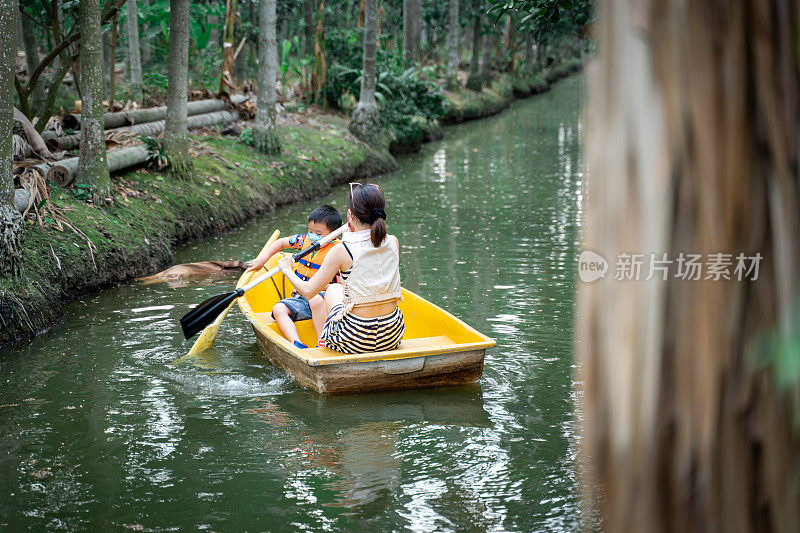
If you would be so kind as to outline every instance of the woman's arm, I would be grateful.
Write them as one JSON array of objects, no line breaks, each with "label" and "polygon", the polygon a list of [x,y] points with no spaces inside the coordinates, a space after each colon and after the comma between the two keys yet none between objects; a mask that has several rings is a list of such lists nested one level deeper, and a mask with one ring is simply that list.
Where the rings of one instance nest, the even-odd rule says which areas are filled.
[{"label": "woman's arm", "polygon": [[303,281],[296,275],[293,269],[294,263],[290,257],[285,257],[279,261],[278,265],[281,271],[287,278],[298,293],[310,300],[312,298],[327,286],[343,265],[346,257],[349,261],[349,256],[341,243],[335,245],[326,255],[320,268],[309,281]]},{"label": "woman's arm", "polygon": [[290,247],[289,240],[290,237],[284,237],[275,241],[265,250],[260,253],[257,257],[250,261],[250,265],[244,272],[257,270],[263,267],[270,257],[279,251]]}]

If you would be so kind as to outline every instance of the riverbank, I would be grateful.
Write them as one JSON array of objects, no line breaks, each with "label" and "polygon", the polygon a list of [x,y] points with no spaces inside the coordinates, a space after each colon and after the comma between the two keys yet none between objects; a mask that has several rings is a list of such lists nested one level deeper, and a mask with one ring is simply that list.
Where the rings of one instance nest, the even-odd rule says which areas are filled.
[{"label": "riverbank", "polygon": [[[394,171],[399,166],[388,150],[374,149],[355,141],[347,132],[345,118],[323,114],[309,120],[295,120],[281,126],[284,153],[277,157],[266,157],[242,142],[217,135],[195,135],[192,142],[198,178],[191,181],[174,181],[159,173],[140,169],[115,176],[116,204],[110,208],[94,207],[75,197],[70,190],[50,188],[54,204],[63,210],[72,225],[84,234],[85,238],[66,226],[59,230],[48,220],[41,229],[34,221],[28,224],[25,235],[24,280],[13,284],[0,280],[0,346],[37,334],[54,325],[62,315],[64,303],[107,286],[161,270],[172,263],[172,249],[177,245],[210,234],[226,231],[259,214],[285,204],[322,195],[335,185],[356,179]],[[503,75],[479,93],[465,90],[447,94],[451,107],[442,122],[450,124],[502,112],[514,99],[546,90],[549,85],[539,79],[519,80]],[[394,145],[392,152],[413,151],[414,145]],[[415,143],[436,138],[432,135]]]}]

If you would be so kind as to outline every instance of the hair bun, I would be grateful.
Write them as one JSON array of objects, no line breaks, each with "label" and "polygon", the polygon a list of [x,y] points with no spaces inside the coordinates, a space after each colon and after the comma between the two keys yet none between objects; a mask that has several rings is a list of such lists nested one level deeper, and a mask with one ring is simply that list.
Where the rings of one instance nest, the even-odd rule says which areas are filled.
[{"label": "hair bun", "polygon": [[386,220],[387,216],[383,208],[373,208],[371,211],[372,218],[371,222],[375,222],[378,219],[382,219]]}]

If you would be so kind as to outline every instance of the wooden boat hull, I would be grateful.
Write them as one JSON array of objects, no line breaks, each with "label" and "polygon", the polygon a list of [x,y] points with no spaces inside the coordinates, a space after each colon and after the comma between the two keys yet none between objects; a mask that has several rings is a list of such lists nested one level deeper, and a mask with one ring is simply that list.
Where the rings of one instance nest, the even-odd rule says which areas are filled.
[{"label": "wooden boat hull", "polygon": [[[273,305],[290,293],[291,287],[280,272],[272,280],[262,283],[237,300],[238,305],[252,326],[260,349],[272,363],[286,371],[298,385],[324,393],[356,393],[445,386],[464,385],[478,381],[482,373],[486,349],[496,344],[492,339],[478,332],[449,313],[409,291],[403,289],[403,300],[399,306],[404,315],[406,331],[398,349],[364,354],[342,354],[326,348],[298,349],[283,336],[270,314]],[[301,340],[310,347],[317,344],[316,333],[310,320],[295,322]],[[254,274],[249,272],[240,277],[239,286],[248,282]],[[266,264],[267,270],[277,263],[277,255]]]},{"label": "wooden boat hull", "polygon": [[271,340],[254,326],[253,328],[259,347],[272,363],[286,371],[298,385],[316,390],[317,392],[342,394],[470,384],[478,381],[482,373],[485,354],[485,348],[452,353],[421,355],[406,359],[369,361],[335,364],[320,366],[310,366]]}]

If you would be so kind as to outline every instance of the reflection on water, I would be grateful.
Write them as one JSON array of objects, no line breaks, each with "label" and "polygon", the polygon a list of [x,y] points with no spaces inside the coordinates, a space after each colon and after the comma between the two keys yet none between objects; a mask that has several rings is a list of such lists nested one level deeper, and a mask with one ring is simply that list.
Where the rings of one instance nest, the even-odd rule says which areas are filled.
[{"label": "reflection on water", "polygon": [[[176,320],[194,304],[231,286],[236,279],[226,276],[180,283],[129,283],[69,305],[65,322],[39,338],[0,355],[0,528],[207,530],[253,529],[570,530],[577,528],[574,425],[572,407],[573,277],[581,192],[582,78],[562,81],[552,92],[515,105],[500,116],[446,130],[447,138],[403,159],[404,171],[379,179],[388,197],[389,226],[401,241],[403,284],[496,338],[498,346],[487,353],[484,375],[478,386],[328,398],[299,388],[261,356],[248,326],[235,309],[224,322],[214,350],[189,357]],[[176,262],[253,257],[276,226],[286,234],[303,230],[308,211],[323,201],[343,209],[347,189],[339,188],[328,197],[278,210],[230,233],[186,246],[176,252]]]}]

